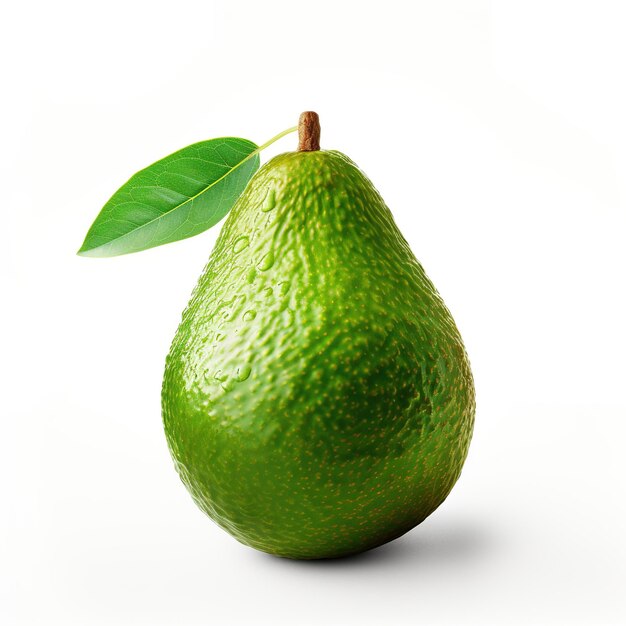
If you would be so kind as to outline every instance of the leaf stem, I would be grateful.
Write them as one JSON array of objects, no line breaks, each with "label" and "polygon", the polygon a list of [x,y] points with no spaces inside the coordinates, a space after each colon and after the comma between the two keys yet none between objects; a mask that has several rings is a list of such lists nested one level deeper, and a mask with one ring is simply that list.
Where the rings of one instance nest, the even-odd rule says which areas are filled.
[{"label": "leaf stem", "polygon": [[238,163],[228,172],[221,177],[223,178],[230,174],[234,170],[238,168],[250,159],[257,155],[263,150],[271,145],[286,135],[297,131],[299,127],[295,126],[281,132],[263,144],[258,147]]},{"label": "leaf stem", "polygon": [[258,153],[265,149],[278,140],[287,135],[298,130],[298,126],[295,126],[283,131],[269,140],[265,143],[258,147],[252,154]]},{"label": "leaf stem", "polygon": [[263,144],[259,146],[238,163],[232,167],[232,168],[215,182],[220,182],[224,178],[229,175],[235,170],[266,148],[283,137],[290,133],[294,132],[298,130],[298,125],[285,130],[280,133],[269,140]]}]

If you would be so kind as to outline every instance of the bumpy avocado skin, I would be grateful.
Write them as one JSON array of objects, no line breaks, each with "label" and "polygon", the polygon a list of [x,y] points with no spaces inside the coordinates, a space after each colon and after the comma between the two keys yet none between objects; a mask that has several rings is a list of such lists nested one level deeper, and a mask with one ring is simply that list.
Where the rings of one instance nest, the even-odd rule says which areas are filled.
[{"label": "bumpy avocado skin", "polygon": [[302,559],[337,557],[370,549],[398,537],[420,523],[442,503],[459,477],[471,439],[475,408],[473,381],[465,349],[452,317],[395,224],[388,208],[369,180],[345,155],[332,151],[286,153],[274,158],[255,175],[231,212],[185,312],[167,358],[162,395],[164,428],[180,476],[200,508],[242,543],[279,556]]}]

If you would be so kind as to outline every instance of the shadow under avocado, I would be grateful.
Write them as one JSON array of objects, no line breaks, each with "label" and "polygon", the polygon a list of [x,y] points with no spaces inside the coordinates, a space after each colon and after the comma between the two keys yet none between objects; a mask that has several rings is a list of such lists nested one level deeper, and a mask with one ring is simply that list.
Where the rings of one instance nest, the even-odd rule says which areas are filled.
[{"label": "shadow under avocado", "polygon": [[364,552],[333,559],[303,560],[286,559],[263,553],[257,553],[260,557],[280,566],[302,568],[313,568],[344,569],[385,566],[389,564],[400,565],[460,564],[485,555],[496,549],[498,538],[488,529],[469,522],[458,522],[457,524],[442,526],[441,523],[417,527],[404,535],[381,546]]}]

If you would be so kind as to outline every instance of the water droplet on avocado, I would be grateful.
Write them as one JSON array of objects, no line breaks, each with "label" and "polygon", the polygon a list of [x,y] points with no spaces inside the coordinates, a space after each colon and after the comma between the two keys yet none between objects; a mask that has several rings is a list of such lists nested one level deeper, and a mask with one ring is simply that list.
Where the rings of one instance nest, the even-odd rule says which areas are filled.
[{"label": "water droplet on avocado", "polygon": [[275,190],[271,187],[268,191],[261,207],[261,212],[268,212],[274,209],[276,205],[276,197]]},{"label": "water droplet on avocado", "polygon": [[237,375],[237,381],[242,382],[248,379],[251,373],[251,367],[250,365],[246,363],[238,368]]},{"label": "water droplet on avocado", "polygon": [[261,271],[265,271],[269,269],[273,266],[274,262],[274,254],[272,250],[264,255],[259,263],[258,262],[257,268]]},{"label": "water droplet on avocado", "polygon": [[234,382],[228,379],[223,382],[220,385],[223,390],[227,392],[231,391],[234,387]]},{"label": "water droplet on avocado", "polygon": [[233,244],[233,254],[237,254],[247,248],[249,244],[249,237],[244,235],[238,238]]},{"label": "water droplet on avocado", "polygon": [[221,369],[220,369],[216,371],[214,375],[214,379],[220,382],[226,381],[228,376],[224,374]]}]

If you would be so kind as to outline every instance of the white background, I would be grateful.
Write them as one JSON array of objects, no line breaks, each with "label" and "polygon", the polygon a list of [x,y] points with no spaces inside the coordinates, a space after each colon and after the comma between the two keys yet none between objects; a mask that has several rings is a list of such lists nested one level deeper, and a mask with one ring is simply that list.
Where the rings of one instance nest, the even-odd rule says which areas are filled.
[{"label": "white background", "polygon": [[[624,486],[626,421],[625,379],[626,5],[618,1],[278,2],[76,2],[16,2],[2,10],[0,41],[2,65],[2,231],[1,246],[0,623],[22,625],[387,624],[391,625],[624,624],[626,567]],[[89,226],[108,196],[135,171],[190,142],[237,134],[260,143],[294,123],[305,108],[321,113],[323,147],[339,149],[355,159],[379,188],[403,232],[454,314],[472,361],[479,398],[475,435],[463,476],[445,504],[421,526],[394,543],[353,559],[303,564],[272,558],[238,544],[199,512],[177,478],[167,450],[160,420],[160,387],[164,358],[187,300],[220,228],[186,241],[134,255],[102,260],[74,256]],[[293,134],[272,147],[263,158],[294,148]]]}]

